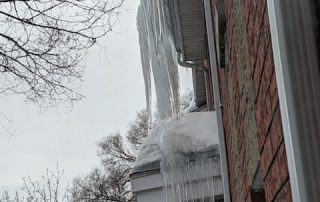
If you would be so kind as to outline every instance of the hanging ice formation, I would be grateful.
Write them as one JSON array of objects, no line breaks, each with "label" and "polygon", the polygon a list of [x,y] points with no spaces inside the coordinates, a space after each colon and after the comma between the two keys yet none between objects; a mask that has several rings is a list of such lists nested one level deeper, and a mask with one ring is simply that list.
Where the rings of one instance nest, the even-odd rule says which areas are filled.
[{"label": "hanging ice formation", "polygon": [[170,29],[170,21],[168,8],[166,2],[168,0],[141,0],[140,5],[138,9],[137,24],[139,35],[139,39],[142,65],[144,77],[147,105],[150,116],[151,114],[152,101],[151,96],[151,87],[152,83],[151,74],[153,75],[154,86],[155,88],[157,108],[160,121],[161,120],[168,117],[178,115],[180,112],[179,97],[179,82],[176,56],[173,44],[172,35]]},{"label": "hanging ice formation", "polygon": [[165,202],[214,202],[215,194],[219,195],[222,191],[221,184],[221,171],[219,153],[218,140],[213,137],[217,131],[214,122],[215,121],[214,112],[199,112],[195,113],[189,113],[178,117],[174,120],[172,119],[166,123],[160,126],[161,130],[157,131],[161,137],[160,142],[163,153],[160,163],[161,174],[163,179],[163,191]]},{"label": "hanging ice formation", "polygon": [[164,183],[163,190],[164,196],[166,202],[213,202],[216,194],[222,191],[219,185],[221,169],[219,162],[219,156],[214,156],[200,155],[198,154],[197,158],[188,162],[181,164],[171,164],[164,161],[161,162],[162,174]]},{"label": "hanging ice formation", "polygon": [[188,113],[175,117],[168,118],[162,121],[152,129],[141,149],[139,153],[132,172],[135,173],[141,173],[161,167],[159,168],[163,179],[163,193],[166,202],[183,202],[187,201],[194,202],[211,202],[215,195],[219,195],[222,193],[221,174],[219,159],[219,151],[216,120],[214,112],[199,112],[195,113]]},{"label": "hanging ice formation", "polygon": [[137,23],[140,44],[141,58],[145,83],[146,98],[149,115],[151,111],[152,98],[151,93],[152,79],[154,82],[158,114],[161,121],[150,133],[141,150],[134,165],[133,172],[144,172],[151,165],[159,164],[161,173],[163,177],[163,191],[166,202],[179,202],[190,201],[205,202],[214,200],[214,193],[221,193],[221,183],[217,183],[216,176],[220,179],[220,166],[217,157],[219,157],[217,142],[214,136],[216,129],[214,115],[208,112],[204,113],[192,113],[179,116],[180,112],[179,95],[179,83],[176,54],[171,31],[171,23],[167,0],[141,0],[138,10]]}]

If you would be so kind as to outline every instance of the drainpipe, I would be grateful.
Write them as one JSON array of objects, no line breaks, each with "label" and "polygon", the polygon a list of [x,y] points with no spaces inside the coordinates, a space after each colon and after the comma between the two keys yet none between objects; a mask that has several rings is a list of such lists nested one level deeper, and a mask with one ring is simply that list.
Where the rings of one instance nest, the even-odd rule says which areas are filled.
[{"label": "drainpipe", "polygon": [[214,106],[212,104],[212,98],[210,90],[211,92],[211,90],[208,84],[210,81],[211,83],[210,78],[208,73],[208,69],[204,68],[204,72],[205,82],[206,86],[205,84],[206,89],[207,101],[207,107],[209,111],[210,111],[214,110]]},{"label": "drainpipe", "polygon": [[177,52],[178,64],[183,67],[189,68],[193,68],[191,69],[195,68],[195,69],[197,68],[202,69],[202,67],[198,66],[199,65],[193,63],[187,62],[183,59],[183,54],[179,52]]},{"label": "drainpipe", "polygon": [[[205,83],[207,84],[208,82],[208,70],[202,66],[198,66],[198,65],[194,63],[186,62],[183,58],[183,54],[178,52],[177,51],[178,63],[179,65],[183,67],[192,69],[197,70],[197,69],[202,70],[203,70],[205,79]],[[210,111],[212,109],[212,105],[211,103],[209,89],[207,85],[205,87],[206,87],[207,103],[207,107]],[[194,96],[196,102],[197,102],[195,93]]]},{"label": "drainpipe", "polygon": [[211,0],[204,0],[205,13],[207,33],[209,52],[210,63],[212,74],[212,78],[214,98],[214,108],[215,108],[218,127],[219,140],[220,150],[220,155],[222,171],[222,176],[224,195],[224,202],[230,202],[229,178],[228,173],[227,156],[225,139],[223,123],[222,114],[222,107],[220,95],[219,83],[218,79],[217,60],[214,35],[213,28],[212,15],[211,4]]}]

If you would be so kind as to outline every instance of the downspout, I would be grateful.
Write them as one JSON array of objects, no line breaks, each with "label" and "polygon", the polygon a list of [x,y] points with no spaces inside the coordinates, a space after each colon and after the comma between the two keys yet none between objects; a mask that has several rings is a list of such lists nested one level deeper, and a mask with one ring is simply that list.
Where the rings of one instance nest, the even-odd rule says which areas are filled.
[{"label": "downspout", "polygon": [[[183,56],[183,54],[178,52],[177,54],[178,60],[178,64],[183,67],[192,69],[197,70],[197,69],[202,70],[203,70],[205,78],[205,83],[207,84],[208,80],[208,70],[202,66],[197,65],[197,64],[184,61]],[[209,90],[207,85],[206,86],[206,90],[207,102],[207,106],[209,110],[212,109],[212,104],[211,104],[209,95],[210,95],[208,91]],[[196,96],[195,91],[194,96],[194,98],[197,103]]]},{"label": "downspout", "polygon": [[188,62],[186,62],[183,58],[183,54],[179,52],[177,52],[178,64],[183,67],[190,68],[195,69],[193,68],[197,68],[201,69],[202,67],[197,65],[197,64],[192,63]]},{"label": "downspout", "polygon": [[209,75],[210,76],[207,68],[204,68],[204,72],[205,82],[206,86],[205,84],[206,89],[207,105],[208,111],[210,111],[214,110],[214,107],[212,103],[213,100],[212,99],[213,93],[211,96],[211,90],[209,86],[211,85],[208,85],[210,81],[211,82]]},{"label": "downspout", "polygon": [[207,33],[209,52],[210,64],[211,68],[213,88],[214,100],[214,108],[215,108],[218,127],[219,143],[220,147],[220,155],[222,171],[222,176],[224,196],[224,202],[230,202],[229,178],[228,173],[227,155],[223,123],[222,114],[222,107],[220,95],[219,83],[218,79],[217,60],[216,52],[215,47],[215,42],[213,28],[212,14],[211,5],[211,0],[204,0],[205,13]]},{"label": "downspout", "polygon": [[[218,73],[216,68],[212,68],[211,64],[212,72],[213,87],[214,103],[214,108],[216,111],[217,124],[218,126],[219,142],[221,165],[224,196],[224,202],[230,202],[229,180],[228,175],[227,157],[226,152],[226,148],[222,118],[220,92],[218,84]],[[217,62],[215,54],[215,50],[214,46],[215,42],[213,35],[212,19],[211,6],[210,0],[204,0],[205,11],[207,26],[207,30],[212,30],[212,34],[208,34],[208,39],[210,56],[210,60],[213,64],[217,64]],[[183,46],[181,26],[180,13],[178,8],[178,4],[177,0],[174,0],[174,7],[176,15],[177,25],[178,23],[178,31],[180,42],[180,52],[177,53],[178,61],[178,65],[189,68],[204,68],[198,66],[198,65],[186,62],[183,58],[182,52],[184,48]]]}]

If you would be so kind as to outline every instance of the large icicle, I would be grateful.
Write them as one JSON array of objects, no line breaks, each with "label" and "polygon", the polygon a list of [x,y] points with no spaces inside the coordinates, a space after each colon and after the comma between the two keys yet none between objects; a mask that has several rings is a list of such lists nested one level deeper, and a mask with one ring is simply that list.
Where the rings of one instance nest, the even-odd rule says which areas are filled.
[{"label": "large icicle", "polygon": [[170,29],[170,21],[168,8],[165,0],[141,0],[140,5],[138,10],[137,23],[139,35],[141,58],[145,83],[146,92],[146,96],[148,111],[151,112],[151,106],[152,102],[151,97],[151,73],[153,77],[156,94],[157,108],[160,120],[180,114],[179,95],[179,82],[175,51],[173,45],[172,35]]},{"label": "large icicle", "polygon": [[148,112],[150,119],[151,124],[152,122],[152,105],[151,86],[151,79],[150,58],[150,52],[148,42],[148,35],[145,28],[146,26],[146,21],[141,19],[145,19],[145,12],[143,12],[141,7],[138,8],[137,26],[139,37],[140,50],[143,73],[145,85],[146,103]]}]

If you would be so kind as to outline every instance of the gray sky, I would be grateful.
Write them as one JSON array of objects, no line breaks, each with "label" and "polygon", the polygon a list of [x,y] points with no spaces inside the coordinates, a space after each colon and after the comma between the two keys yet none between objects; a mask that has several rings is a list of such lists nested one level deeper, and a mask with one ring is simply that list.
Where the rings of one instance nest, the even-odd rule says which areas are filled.
[{"label": "gray sky", "polygon": [[[92,50],[88,58],[82,90],[86,98],[75,105],[70,113],[59,113],[57,109],[49,109],[44,113],[40,113],[37,107],[24,103],[21,97],[1,98],[0,111],[10,117],[14,122],[14,127],[20,131],[12,137],[0,130],[0,187],[16,187],[21,185],[21,178],[29,175],[37,180],[45,172],[46,168],[54,170],[57,160],[65,171],[65,179],[70,180],[74,177],[88,173],[91,168],[99,162],[96,156],[96,144],[103,136],[118,131],[125,133],[128,121],[134,119],[136,111],[145,107],[144,86],[141,67],[138,40],[138,35],[136,29],[136,10],[140,0],[127,0],[125,5],[126,11],[121,15],[120,24],[122,32],[118,34],[111,34],[105,42],[108,51],[106,56],[99,48]],[[190,77],[183,75],[182,80],[183,89],[190,88]]]}]

